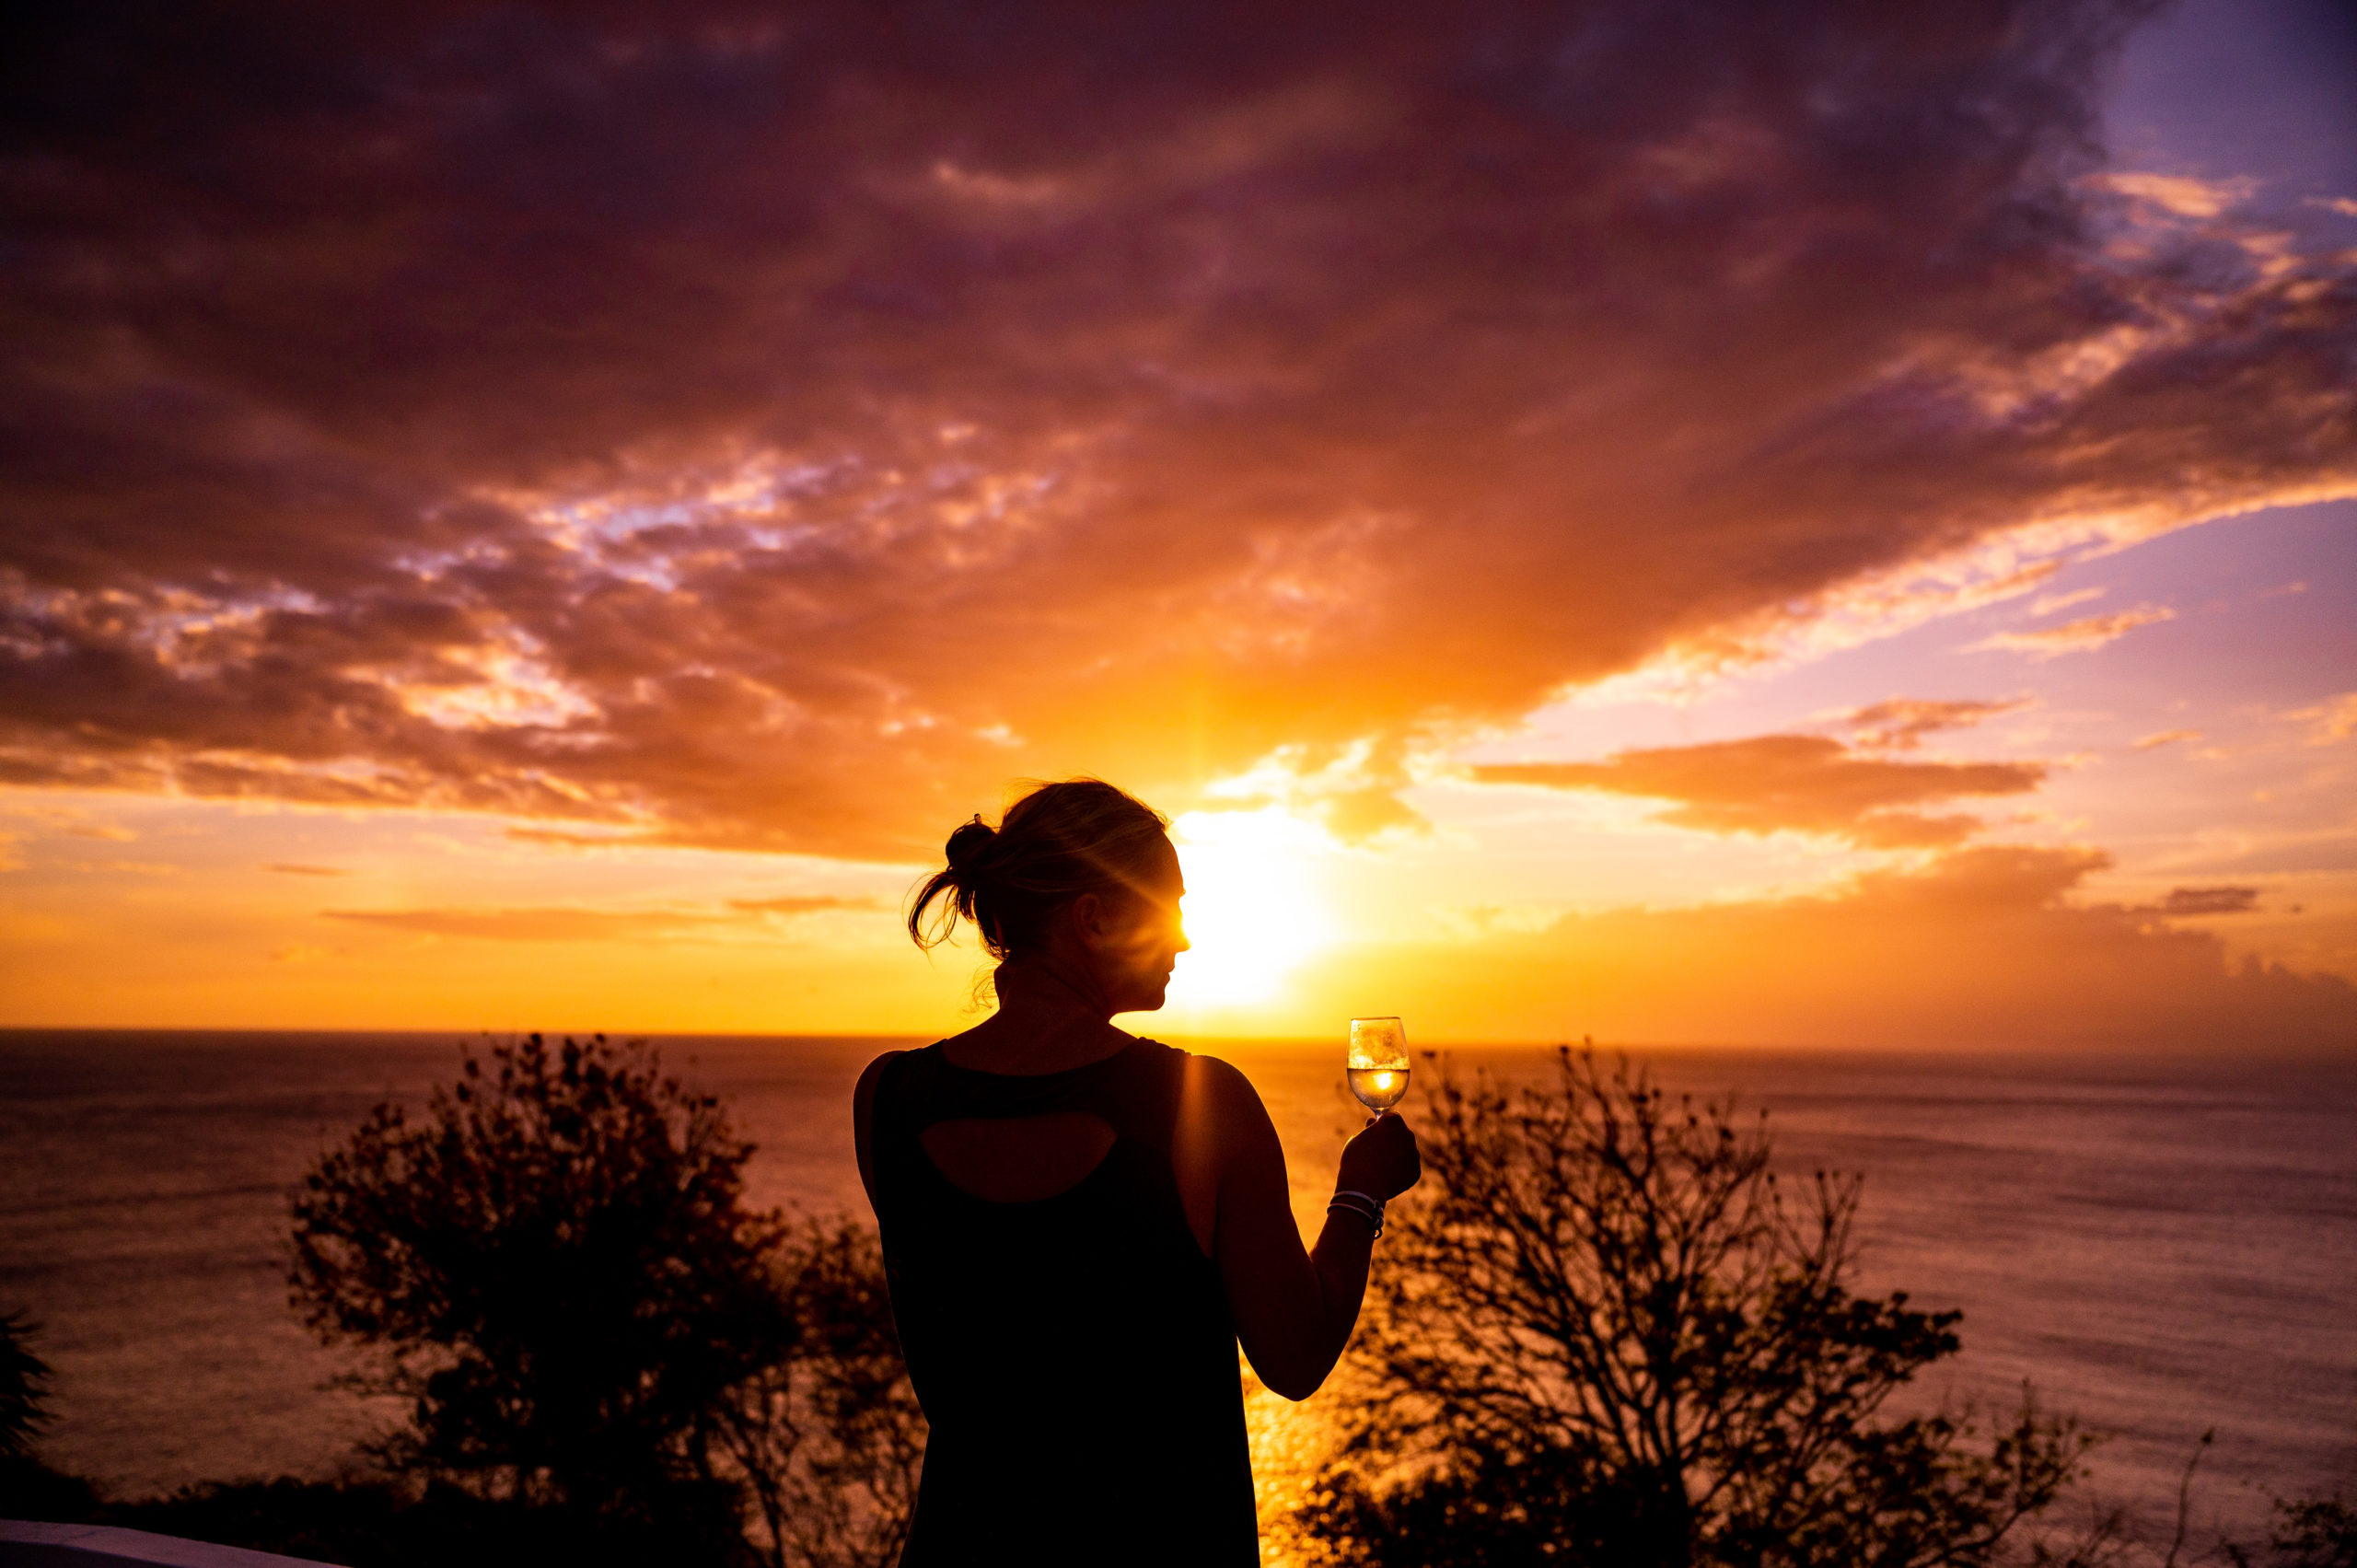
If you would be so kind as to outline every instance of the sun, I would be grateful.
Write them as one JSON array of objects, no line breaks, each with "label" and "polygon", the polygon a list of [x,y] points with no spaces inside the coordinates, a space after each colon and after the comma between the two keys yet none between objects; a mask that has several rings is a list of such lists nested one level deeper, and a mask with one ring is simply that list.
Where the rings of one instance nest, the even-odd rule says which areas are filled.
[{"label": "sun", "polygon": [[1226,1008],[1263,1002],[1273,996],[1297,965],[1335,939],[1334,923],[1317,885],[1313,857],[1324,839],[1318,830],[1273,807],[1253,812],[1192,812],[1178,819],[1175,836],[1188,890],[1182,907],[1191,950],[1180,956],[1169,993],[1175,1007]]}]

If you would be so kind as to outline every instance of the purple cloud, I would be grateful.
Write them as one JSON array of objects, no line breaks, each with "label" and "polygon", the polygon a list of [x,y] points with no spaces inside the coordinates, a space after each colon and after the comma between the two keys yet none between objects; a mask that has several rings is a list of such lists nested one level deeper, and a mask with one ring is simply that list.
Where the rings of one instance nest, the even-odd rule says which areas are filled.
[{"label": "purple cloud", "polygon": [[2357,281],[2345,255],[2263,253],[2222,217],[2119,246],[2151,203],[2100,181],[2094,87],[2139,6],[1984,3],[1922,8],[998,6],[986,27],[903,6],[52,11],[14,45],[0,157],[10,238],[0,282],[11,350],[0,384],[0,781],[316,802],[487,809],[673,842],[906,856],[1013,774],[1099,771],[1175,801],[1202,778],[1294,745],[1314,767],[1358,742],[1386,758],[1522,713],[1554,691],[1811,605],[1842,586],[2035,522],[2149,531],[2266,502],[2357,489],[2357,426],[2346,368]]}]

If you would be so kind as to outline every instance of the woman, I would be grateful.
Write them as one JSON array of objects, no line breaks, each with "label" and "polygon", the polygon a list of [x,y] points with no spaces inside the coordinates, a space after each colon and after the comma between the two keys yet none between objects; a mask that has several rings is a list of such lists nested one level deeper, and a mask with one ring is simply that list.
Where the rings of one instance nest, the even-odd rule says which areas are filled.
[{"label": "woman", "polygon": [[1373,1121],[1342,1152],[1336,1200],[1314,1249],[1306,1253],[1291,1213],[1283,1149],[1257,1094],[1236,1068],[1117,1030],[1113,1015],[1159,1008],[1183,936],[1181,871],[1160,815],[1111,785],[1086,779],[1041,785],[1009,807],[996,831],[974,819],[947,840],[947,866],[923,885],[908,916],[911,937],[928,947],[966,918],[996,958],[997,1011],[975,1028],[919,1051],[886,1053],[863,1074],[853,1101],[860,1170],[879,1221],[896,1321],[931,1433],[904,1568],[967,1562],[1251,1564],[1258,1562],[1256,1520],[1235,1350],[1237,1340],[1264,1384],[1296,1401],[1317,1390],[1342,1351],[1360,1307],[1383,1202],[1414,1184],[1421,1169],[1413,1134],[1397,1115]]}]

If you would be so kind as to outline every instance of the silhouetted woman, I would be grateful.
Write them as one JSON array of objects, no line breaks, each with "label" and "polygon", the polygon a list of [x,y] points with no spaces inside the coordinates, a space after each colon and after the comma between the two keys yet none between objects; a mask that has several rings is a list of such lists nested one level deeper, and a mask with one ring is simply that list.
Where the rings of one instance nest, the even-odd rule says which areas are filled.
[{"label": "silhouetted woman", "polygon": [[[946,867],[923,885],[908,916],[911,936],[929,947],[964,916],[997,958],[998,1011],[974,1028],[930,1047],[879,1057],[860,1078],[853,1105],[860,1168],[880,1224],[896,1321],[931,1432],[905,1568],[948,1563],[1253,1564],[1259,1558],[1236,1343],[1268,1387],[1295,1400],[1313,1393],[1339,1358],[1360,1308],[1377,1221],[1347,1205],[1330,1211],[1314,1250],[1306,1253],[1293,1217],[1280,1142],[1255,1090],[1236,1068],[1117,1030],[1113,1015],[1159,1009],[1183,936],[1181,870],[1159,814],[1108,784],[1078,780],[1040,786],[1010,807],[996,831],[976,819],[949,836]],[[1338,1188],[1387,1200],[1418,1179],[1419,1154],[1406,1123],[1389,1115],[1353,1138],[1342,1155]]]}]

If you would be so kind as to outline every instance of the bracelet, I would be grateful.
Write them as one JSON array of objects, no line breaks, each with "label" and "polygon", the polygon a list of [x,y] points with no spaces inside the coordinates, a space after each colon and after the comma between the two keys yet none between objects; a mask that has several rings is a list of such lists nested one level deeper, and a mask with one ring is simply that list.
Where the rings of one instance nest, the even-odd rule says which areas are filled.
[{"label": "bracelet", "polygon": [[1366,1193],[1354,1191],[1344,1190],[1336,1191],[1329,1204],[1329,1213],[1338,1209],[1354,1214],[1370,1224],[1373,1238],[1378,1238],[1383,1235],[1385,1226],[1385,1202]]}]

